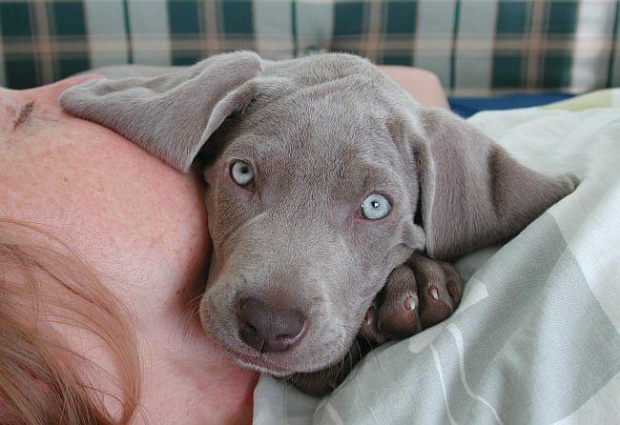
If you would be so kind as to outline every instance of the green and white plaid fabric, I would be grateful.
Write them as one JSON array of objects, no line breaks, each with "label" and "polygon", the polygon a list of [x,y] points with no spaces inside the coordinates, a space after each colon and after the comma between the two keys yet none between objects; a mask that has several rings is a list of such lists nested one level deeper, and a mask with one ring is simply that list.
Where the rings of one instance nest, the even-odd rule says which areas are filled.
[{"label": "green and white plaid fabric", "polygon": [[620,85],[619,37],[620,7],[617,0],[266,0],[28,0],[14,1],[0,0],[0,83],[8,87],[23,88],[47,83],[80,71],[111,64],[132,63],[164,65],[189,64],[212,54],[238,49],[253,49],[270,59],[290,58],[322,51],[346,51],[365,56],[380,64],[414,65],[435,71],[451,94],[484,94],[518,90],[566,89],[578,92]]}]

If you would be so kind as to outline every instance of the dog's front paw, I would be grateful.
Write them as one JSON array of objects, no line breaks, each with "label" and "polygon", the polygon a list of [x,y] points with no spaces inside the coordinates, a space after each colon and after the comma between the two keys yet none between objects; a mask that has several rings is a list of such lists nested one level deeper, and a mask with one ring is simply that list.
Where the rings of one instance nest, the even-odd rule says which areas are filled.
[{"label": "dog's front paw", "polygon": [[389,276],[383,291],[379,295],[376,300],[380,305],[377,312],[377,318],[376,327],[377,331],[382,337],[375,336],[375,340],[402,339],[413,335],[420,331],[421,327],[419,317],[419,307],[420,305],[416,278],[412,269],[404,265],[394,269]]},{"label": "dog's front paw", "polygon": [[420,299],[420,320],[422,329],[432,326],[448,318],[460,303],[463,291],[463,281],[454,267],[449,263],[430,259],[415,253],[410,262],[417,282],[418,292]]},{"label": "dog's front paw", "polygon": [[450,263],[430,259],[416,253],[408,263],[394,269],[388,278],[385,287],[377,296],[368,312],[360,330],[360,335],[369,339],[375,344],[379,344],[391,339],[400,339],[412,336],[422,330],[447,319],[459,305],[463,290],[463,282],[458,273]]}]

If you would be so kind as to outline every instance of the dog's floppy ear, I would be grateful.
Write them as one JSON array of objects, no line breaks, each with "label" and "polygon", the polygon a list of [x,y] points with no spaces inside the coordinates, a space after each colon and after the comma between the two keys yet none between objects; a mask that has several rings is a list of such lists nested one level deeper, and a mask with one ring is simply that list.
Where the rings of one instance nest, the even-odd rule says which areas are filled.
[{"label": "dog's floppy ear", "polygon": [[427,254],[434,259],[451,259],[485,246],[501,242],[515,235],[553,204],[574,190],[576,179],[570,176],[548,177],[522,166],[502,148],[468,123],[449,112],[434,108],[422,109],[422,124],[426,134],[414,147],[417,157],[420,181],[422,226],[427,236]]},{"label": "dog's floppy ear", "polygon": [[252,100],[252,85],[247,83],[261,72],[262,62],[258,54],[242,51],[212,57],[188,68],[167,73],[151,78],[130,78],[119,80],[94,80],[71,88],[63,93],[59,100],[62,107],[72,114],[108,127],[132,141],[179,170],[186,172],[205,142],[230,114],[247,106]]}]

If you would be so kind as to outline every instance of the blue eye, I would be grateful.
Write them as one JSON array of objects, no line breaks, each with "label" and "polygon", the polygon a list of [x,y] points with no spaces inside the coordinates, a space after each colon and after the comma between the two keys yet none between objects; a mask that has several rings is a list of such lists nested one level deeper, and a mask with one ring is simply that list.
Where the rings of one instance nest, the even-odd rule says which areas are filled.
[{"label": "blue eye", "polygon": [[369,220],[377,220],[383,218],[388,215],[391,209],[391,205],[389,201],[383,196],[379,194],[372,194],[363,201],[361,208],[362,210],[362,216]]},{"label": "blue eye", "polygon": [[233,180],[237,185],[242,186],[246,186],[252,182],[254,178],[254,172],[250,166],[246,163],[242,161],[235,161],[231,166],[230,173]]}]

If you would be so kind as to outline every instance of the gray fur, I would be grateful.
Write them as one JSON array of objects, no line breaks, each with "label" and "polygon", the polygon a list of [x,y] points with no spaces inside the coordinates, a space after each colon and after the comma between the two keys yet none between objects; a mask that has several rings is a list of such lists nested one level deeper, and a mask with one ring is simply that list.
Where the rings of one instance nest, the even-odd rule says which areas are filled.
[{"label": "gray fur", "polygon": [[[570,177],[548,178],[519,165],[501,148],[464,121],[443,110],[423,108],[368,61],[348,54],[328,54],[277,62],[263,60],[250,51],[215,56],[189,68],[147,77],[92,81],[66,91],[59,100],[67,111],[115,130],[181,171],[187,171],[201,148],[208,160],[205,176],[208,186],[206,202],[214,248],[210,276],[200,309],[203,326],[242,363],[276,375],[319,370],[342,358],[349,348],[372,301],[392,271],[419,250],[436,260],[448,259],[511,238],[546,209],[575,188]],[[288,351],[258,354],[240,340],[234,305],[240,297],[255,297],[271,305],[303,310],[309,325],[302,340]],[[392,200],[392,213],[381,221],[367,222],[354,216],[364,198],[373,192],[385,194]],[[231,159],[243,159],[256,169],[255,191],[250,192],[235,185],[228,174]],[[415,220],[419,204],[421,220]]]}]

